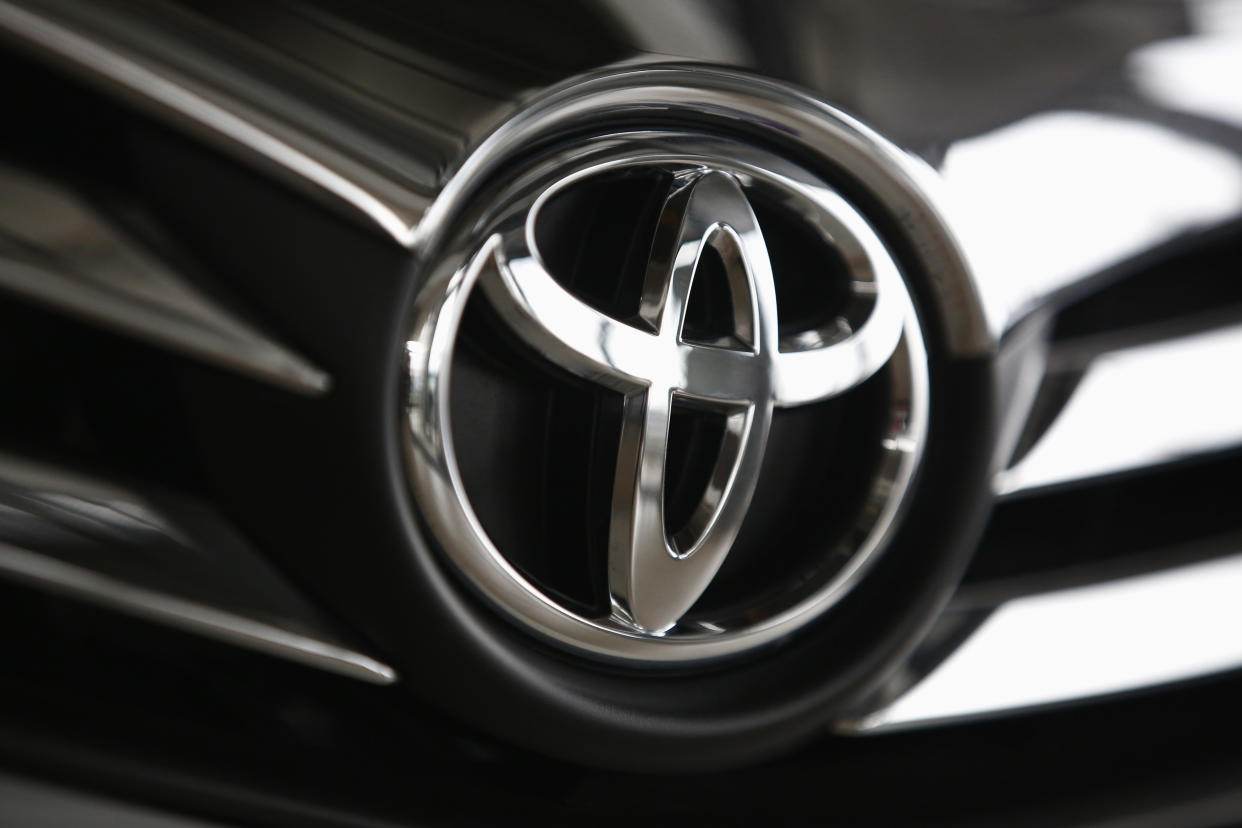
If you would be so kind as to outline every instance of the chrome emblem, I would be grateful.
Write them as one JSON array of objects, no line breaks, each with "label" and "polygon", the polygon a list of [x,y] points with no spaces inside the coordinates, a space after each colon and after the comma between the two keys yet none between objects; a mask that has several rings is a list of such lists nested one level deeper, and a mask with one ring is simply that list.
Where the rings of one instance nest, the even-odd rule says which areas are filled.
[{"label": "chrome emblem", "polygon": [[[836,396],[866,380],[888,361],[897,346],[903,323],[895,272],[865,264],[854,273],[853,292],[875,300],[862,326],[841,342],[783,354],[779,349],[776,295],[767,249],[757,219],[735,177],[725,172],[695,170],[677,175],[662,208],[643,288],[638,327],[607,317],[574,297],[547,272],[527,243],[528,232],[511,232],[496,244],[494,267],[483,284],[493,302],[524,339],[567,370],[625,393],[609,546],[609,586],[616,614],[643,631],[660,632],[671,628],[703,593],[729,552],[754,492],[775,406],[792,406]],[[726,437],[709,485],[688,526],[675,535],[666,530],[663,503],[665,463],[672,405],[675,397],[718,408],[726,415]],[[724,264],[734,309],[732,346],[689,342],[683,335],[685,313],[702,253],[714,247]]]},{"label": "chrome emblem", "polygon": [[[831,188],[802,169],[741,144],[703,137],[690,152],[677,140],[646,133],[590,152],[556,157],[510,191],[491,230],[459,267],[431,279],[416,310],[414,334],[409,342],[411,467],[416,497],[448,556],[471,582],[516,619],[566,644],[606,655],[649,660],[684,660],[722,654],[767,641],[819,615],[849,589],[888,538],[919,454],[926,413],[926,367],[916,315],[895,261],[864,217]],[[613,612],[606,618],[586,618],[568,609],[527,581],[504,559],[472,511],[454,462],[448,405],[451,353],[466,299],[477,287],[510,329],[543,358],[584,379],[622,393],[624,400],[609,527],[607,579]],[[820,583],[790,593],[789,602],[741,618],[684,620],[726,560],[752,502],[775,410],[822,401],[849,392],[891,364],[891,419],[866,509],[840,547],[827,552],[844,562]],[[625,321],[610,317],[577,297],[553,277],[537,249],[535,229],[547,200],[572,183],[625,167],[658,169],[671,179],[647,262],[637,318]],[[781,203],[839,253],[849,271],[847,310],[826,327],[781,337],[777,312],[779,302],[769,251],[748,194],[752,188]],[[687,525],[675,532],[666,527],[664,493],[671,413],[675,402],[688,402],[724,415],[725,434],[710,480]],[[719,254],[732,306],[731,334],[709,342],[686,337],[686,313],[705,252]]]}]

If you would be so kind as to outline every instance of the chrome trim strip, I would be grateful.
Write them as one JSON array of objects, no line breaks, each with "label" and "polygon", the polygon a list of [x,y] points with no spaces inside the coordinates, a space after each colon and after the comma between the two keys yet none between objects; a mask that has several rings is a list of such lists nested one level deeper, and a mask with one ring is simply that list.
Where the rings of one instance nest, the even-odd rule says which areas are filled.
[{"label": "chrome trim strip", "polygon": [[114,330],[302,394],[319,395],[330,389],[331,379],[325,372],[244,321],[191,284],[139,244],[125,237],[85,202],[52,181],[0,165],[0,289]]},{"label": "chrome trim strip", "polygon": [[[385,177],[365,161],[347,156],[307,132],[279,123],[259,109],[228,98],[210,84],[196,83],[182,72],[139,55],[118,43],[107,43],[94,34],[82,34],[44,12],[38,13],[0,0],[0,34],[5,32],[90,76],[118,87],[141,105],[180,117],[227,145],[244,148],[292,175],[293,180],[304,182],[344,203],[401,244],[408,246],[430,198],[427,188]],[[91,4],[67,7],[72,14],[90,16],[94,11]],[[265,111],[277,110],[269,100]],[[322,124],[327,131],[339,124]],[[349,141],[336,143],[349,147]]]},{"label": "chrome trim strip", "polygon": [[0,454],[0,577],[9,578],[183,630],[377,684],[396,681],[394,669],[354,649],[332,621],[319,613],[210,509],[192,500],[165,494],[148,497],[96,479],[10,455]]},{"label": "chrome trim strip", "polygon": [[1163,464],[1242,445],[1242,385],[1226,368],[1242,364],[1242,324],[1147,345],[1107,352],[1093,360],[1068,402],[1028,453],[994,479],[998,495],[1010,496],[1126,471]]},{"label": "chrome trim strip", "polygon": [[0,575],[81,599],[85,601],[179,629],[375,684],[390,684],[396,680],[396,673],[391,667],[355,651],[235,614],[125,583],[89,569],[60,561],[48,556],[0,542]]},{"label": "chrome trim strip", "polygon": [[[880,697],[834,727],[840,733],[869,734],[958,722],[1157,686],[1242,668],[1242,600],[1242,558],[1241,554],[1150,574],[1017,598],[990,610],[961,609],[949,612],[929,645],[912,657],[910,663],[932,663],[930,671],[907,671]],[[969,630],[963,641],[949,626]]]}]

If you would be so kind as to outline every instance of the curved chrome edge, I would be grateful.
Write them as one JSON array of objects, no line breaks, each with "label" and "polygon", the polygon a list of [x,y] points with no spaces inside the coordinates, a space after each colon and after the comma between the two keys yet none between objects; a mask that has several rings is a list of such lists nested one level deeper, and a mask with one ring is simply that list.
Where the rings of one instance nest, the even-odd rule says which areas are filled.
[{"label": "curved chrome edge", "polygon": [[857,120],[810,95],[783,84],[735,70],[679,64],[613,67],[569,80],[540,94],[480,143],[457,168],[427,210],[410,240],[412,246],[429,252],[440,248],[455,216],[469,205],[474,188],[493,177],[512,157],[515,152],[605,118],[628,118],[670,127],[670,120],[692,116],[734,122],[743,129],[759,125],[862,184],[913,246],[946,323],[949,350],[956,356],[973,357],[993,354],[996,345],[963,252],[940,205],[943,200],[938,174],[923,160],[900,149]]},{"label": "curved chrome edge", "polygon": [[203,636],[376,684],[391,684],[398,677],[392,668],[363,654],[269,624],[187,600],[132,585],[85,568],[0,542],[0,575],[88,602]]},{"label": "curved chrome edge", "polygon": [[1222,366],[1242,365],[1242,324],[1145,345],[1107,352],[1091,360],[1072,395],[1035,444],[1017,462],[994,477],[994,489],[1001,497],[1014,497],[1113,474],[1157,466],[1242,445],[1242,382],[1222,374]]},{"label": "curved chrome edge", "polygon": [[[898,337],[891,351],[892,418],[881,440],[884,458],[875,474],[861,518],[842,543],[840,569],[790,595],[788,602],[765,608],[765,616],[690,622],[656,635],[606,619],[589,619],[564,609],[524,578],[494,546],[470,505],[456,463],[449,421],[450,370],[453,347],[466,302],[475,286],[501,296],[495,304],[502,313],[532,299],[529,283],[505,285],[500,263],[505,233],[463,240],[441,261],[416,300],[407,350],[409,376],[407,460],[416,503],[460,571],[496,605],[555,642],[611,659],[680,663],[719,657],[775,640],[825,612],[847,593],[886,547],[905,508],[904,494],[920,461],[927,427],[929,387],[921,324],[901,277],[875,232],[861,215],[808,173],[755,148],[696,133],[639,132],[603,134],[590,152],[565,149],[510,185],[494,211],[512,223],[511,202],[535,198],[545,187],[583,171],[611,170],[620,158],[633,165],[654,164],[694,169],[711,167],[746,179],[750,187],[824,189],[825,196],[802,195],[808,211],[827,213],[809,222],[835,242],[856,250],[896,301],[876,304],[873,314],[895,312]],[[630,383],[631,373],[601,366],[613,349],[597,347],[609,338],[569,336],[575,345],[543,343],[541,347],[573,356],[569,369],[595,381]],[[563,326],[585,315],[587,330],[610,331],[628,338],[650,336],[636,328],[599,320],[596,311],[554,312]],[[818,380],[814,394],[802,387],[807,400],[825,398],[849,389]],[[817,358],[815,350],[770,354],[773,365],[785,358]],[[799,384],[790,382],[784,389],[765,388],[765,406]],[[552,337],[545,325],[529,324],[524,336]],[[858,381],[869,375],[856,364],[844,373]],[[726,386],[744,380],[746,372],[728,371]],[[723,350],[717,356],[730,364],[743,356]],[[887,334],[882,326],[865,337],[882,340]],[[838,346],[854,345],[862,336],[845,338]],[[692,137],[698,149],[677,144]],[[474,225],[476,233],[485,233],[487,221]],[[536,282],[560,295],[547,279]],[[796,396],[783,402],[796,405],[804,400]]]},{"label": "curved chrome edge", "polygon": [[964,722],[1160,686],[1242,668],[1242,599],[1242,558],[1241,554],[1153,573],[1013,599],[993,607],[951,609],[890,684],[833,727],[838,733],[863,735]]},{"label": "curved chrome edge", "polygon": [[331,379],[327,373],[246,322],[202,292],[144,248],[124,236],[85,202],[53,181],[0,165],[0,289],[121,333],[302,394],[319,395],[331,389]]}]

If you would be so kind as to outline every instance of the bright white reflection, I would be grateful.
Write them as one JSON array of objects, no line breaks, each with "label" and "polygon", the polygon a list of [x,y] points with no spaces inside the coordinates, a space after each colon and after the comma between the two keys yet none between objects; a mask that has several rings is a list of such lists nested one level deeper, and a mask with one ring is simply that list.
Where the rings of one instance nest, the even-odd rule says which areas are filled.
[{"label": "bright white reflection", "polygon": [[1213,35],[1242,34],[1242,0],[1189,0],[1187,7],[1191,21],[1191,28],[1196,32]]},{"label": "bright white reflection", "polygon": [[1242,214],[1242,161],[1226,150],[1154,124],[1103,114],[1059,112],[1036,116],[988,134],[952,145],[942,167],[947,210],[978,279],[990,325],[999,332],[1026,308],[1056,290],[1192,229],[1214,225]]},{"label": "bright white reflection", "polygon": [[1150,466],[1242,444],[1242,378],[1237,369],[1242,363],[1242,325],[1104,354],[1092,363],[1073,395],[1043,437],[1018,464],[997,476],[996,490],[1003,494]]},{"label": "bright white reflection", "polygon": [[1001,607],[953,654],[921,682],[884,709],[852,725],[851,730],[893,729],[1101,695],[1171,682],[1242,667],[1242,600],[1242,559],[1241,555],[1143,576],[1018,599]]},{"label": "bright white reflection", "polygon": [[1211,0],[1190,4],[1192,26],[1198,34],[1155,43],[1133,54],[1127,66],[1131,78],[1142,93],[1151,100],[1171,110],[1187,112],[1242,128],[1242,32],[1242,3],[1237,0]]}]

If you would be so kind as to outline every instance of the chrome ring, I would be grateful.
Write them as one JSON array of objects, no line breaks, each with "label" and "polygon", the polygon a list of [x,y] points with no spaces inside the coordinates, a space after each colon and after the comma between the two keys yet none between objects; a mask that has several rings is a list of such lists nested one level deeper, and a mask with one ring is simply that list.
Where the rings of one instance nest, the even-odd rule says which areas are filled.
[{"label": "chrome ring", "polygon": [[[690,132],[646,132],[604,135],[583,148],[564,150],[543,158],[520,175],[492,203],[498,206],[470,228],[438,265],[418,295],[408,349],[411,393],[408,403],[409,465],[415,500],[447,556],[468,581],[511,618],[561,644],[601,656],[636,661],[685,662],[733,654],[782,637],[824,613],[850,590],[884,549],[898,525],[906,494],[920,459],[927,425],[928,385],[925,350],[916,313],[894,261],[869,223],[830,187],[805,170],[753,146]],[[548,196],[580,178],[631,166],[657,166],[667,170],[712,170],[781,199],[847,255],[856,270],[881,273],[885,306],[899,321],[900,337],[880,357],[888,366],[891,400],[879,467],[858,520],[838,549],[825,550],[824,556],[845,561],[828,579],[789,594],[785,603],[752,608],[747,617],[700,620],[690,624],[639,624],[624,604],[608,618],[586,618],[561,606],[521,575],[493,544],[471,506],[457,466],[449,420],[452,351],[465,305],[482,275],[492,272],[488,295],[505,296],[501,268],[494,267],[499,247],[511,257],[524,255],[509,248],[526,240],[525,261],[539,263],[530,227]],[[809,402],[842,392],[826,363],[813,363],[815,351],[773,353],[773,363],[792,367],[774,371],[760,408]],[[609,383],[608,370],[623,378],[626,368],[583,365],[581,374]],[[564,346],[531,333],[544,353]],[[851,380],[855,385],[879,365]]]}]

